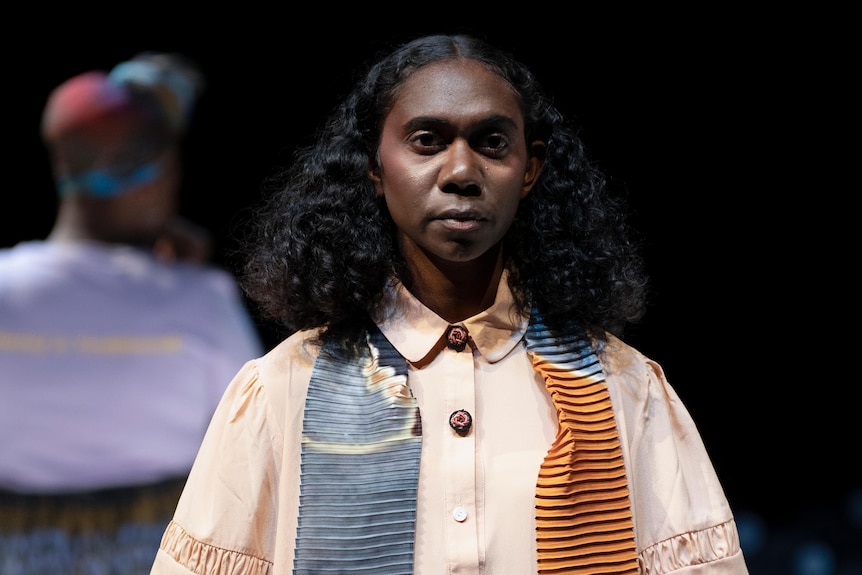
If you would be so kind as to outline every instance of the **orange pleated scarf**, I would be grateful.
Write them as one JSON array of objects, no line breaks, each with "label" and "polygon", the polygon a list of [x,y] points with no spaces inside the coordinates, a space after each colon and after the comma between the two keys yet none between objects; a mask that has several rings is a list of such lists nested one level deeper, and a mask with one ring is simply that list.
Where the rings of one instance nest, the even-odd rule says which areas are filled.
[{"label": "orange pleated scarf", "polygon": [[601,366],[588,338],[571,336],[561,337],[546,330],[539,321],[528,328],[527,343],[534,367],[543,377],[556,409],[560,424],[558,434],[541,467],[537,484],[536,505],[538,572],[542,574],[586,574],[607,575],[639,573],[626,475],[615,418]]}]

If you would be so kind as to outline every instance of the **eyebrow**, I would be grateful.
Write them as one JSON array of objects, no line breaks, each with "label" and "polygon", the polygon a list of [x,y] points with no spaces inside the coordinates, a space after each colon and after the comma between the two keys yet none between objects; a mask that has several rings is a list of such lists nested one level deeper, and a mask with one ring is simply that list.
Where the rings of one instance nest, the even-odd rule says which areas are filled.
[{"label": "eyebrow", "polygon": [[[516,123],[511,117],[500,114],[492,114],[472,124],[470,129],[477,130],[481,130],[499,126],[514,130],[518,128]],[[418,129],[438,126],[441,127],[451,125],[451,122],[435,116],[418,116],[407,121],[403,127],[410,131]]]}]

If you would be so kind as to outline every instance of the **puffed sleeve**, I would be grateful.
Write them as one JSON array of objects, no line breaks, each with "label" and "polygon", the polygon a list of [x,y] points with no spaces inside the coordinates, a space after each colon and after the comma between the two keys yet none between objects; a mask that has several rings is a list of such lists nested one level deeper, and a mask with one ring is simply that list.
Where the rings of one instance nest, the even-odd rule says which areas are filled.
[{"label": "puffed sleeve", "polygon": [[629,486],[639,560],[643,572],[664,575],[747,575],[748,571],[742,553],[735,520],[704,443],[690,414],[666,378],[661,366],[620,341],[611,339],[607,347],[603,362],[620,434]]},{"label": "puffed sleeve", "polygon": [[212,419],[180,499],[173,519],[166,528],[151,571],[152,575],[206,574],[211,575],[254,575],[271,573],[275,551],[278,476],[282,461],[282,434],[265,389],[260,382],[257,360],[251,360],[244,365],[230,383]]}]

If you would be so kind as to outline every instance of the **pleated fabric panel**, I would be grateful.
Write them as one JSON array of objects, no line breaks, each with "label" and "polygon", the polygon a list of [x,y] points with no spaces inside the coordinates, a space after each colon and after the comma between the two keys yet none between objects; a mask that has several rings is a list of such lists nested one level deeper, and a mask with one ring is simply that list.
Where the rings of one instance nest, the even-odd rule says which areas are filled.
[{"label": "pleated fabric panel", "polygon": [[603,372],[597,356],[586,334],[562,335],[549,331],[535,314],[526,333],[526,342],[534,367],[543,377],[558,413],[560,425],[558,434],[541,467],[537,484],[536,505],[538,572],[542,574],[586,574],[607,575],[639,573],[628,487],[618,432]]},{"label": "pleated fabric panel", "polygon": [[323,346],[310,381],[303,422],[300,499],[294,568],[295,575],[338,573],[343,574],[412,575],[419,462],[421,450],[421,426],[418,407],[408,388],[406,363],[378,330],[369,336],[369,352],[361,361],[349,360],[333,347]]}]

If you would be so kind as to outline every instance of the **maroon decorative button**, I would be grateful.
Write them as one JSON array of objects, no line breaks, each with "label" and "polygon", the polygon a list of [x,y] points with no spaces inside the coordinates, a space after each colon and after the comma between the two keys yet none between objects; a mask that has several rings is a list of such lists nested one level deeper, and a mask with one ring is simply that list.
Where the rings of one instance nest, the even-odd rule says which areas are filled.
[{"label": "maroon decorative button", "polygon": [[462,436],[466,435],[469,431],[472,425],[472,417],[468,411],[460,409],[453,412],[449,417],[449,423],[451,428],[457,433]]},{"label": "maroon decorative button", "polygon": [[465,327],[456,325],[450,325],[447,330],[446,334],[447,344],[450,349],[460,352],[465,349],[469,336],[467,329]]}]

